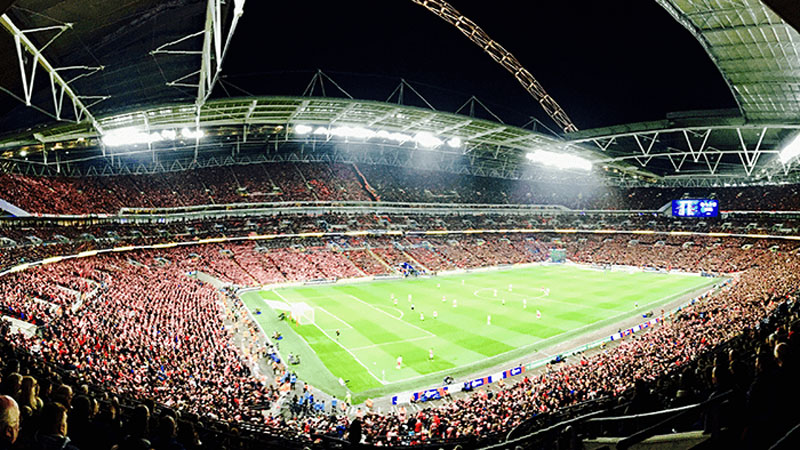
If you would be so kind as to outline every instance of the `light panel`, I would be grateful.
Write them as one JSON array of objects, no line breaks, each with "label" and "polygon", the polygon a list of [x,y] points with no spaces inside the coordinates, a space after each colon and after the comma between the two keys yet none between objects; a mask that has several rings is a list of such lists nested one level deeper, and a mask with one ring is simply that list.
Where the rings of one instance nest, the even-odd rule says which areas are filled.
[{"label": "light panel", "polygon": [[562,169],[570,169],[591,170],[592,166],[592,162],[584,158],[568,153],[559,153],[542,150],[538,150],[527,154],[526,158],[532,161]]}]

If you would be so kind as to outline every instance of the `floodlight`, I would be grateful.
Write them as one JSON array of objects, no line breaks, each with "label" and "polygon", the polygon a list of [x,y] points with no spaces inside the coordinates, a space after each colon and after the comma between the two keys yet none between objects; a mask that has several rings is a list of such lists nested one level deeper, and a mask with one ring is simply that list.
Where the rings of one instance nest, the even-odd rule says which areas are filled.
[{"label": "floodlight", "polygon": [[326,127],[322,127],[320,126],[314,130],[313,134],[318,135],[326,135],[330,132],[329,131]]},{"label": "floodlight", "polygon": [[184,128],[182,132],[183,137],[188,138],[199,139],[205,136],[204,131],[200,129],[192,130]]},{"label": "floodlight", "polygon": [[24,157],[28,156],[27,155],[27,151],[26,150],[22,150],[19,152],[19,156]]},{"label": "floodlight", "polygon": [[363,127],[353,127],[343,126],[331,129],[331,134],[336,136],[343,137],[347,137],[367,139],[373,137],[377,134],[373,131]]},{"label": "floodlight", "polygon": [[428,132],[421,132],[414,135],[414,140],[419,144],[425,147],[436,147],[442,145],[443,141],[432,134]]},{"label": "floodlight", "polygon": [[559,153],[541,150],[537,150],[536,152],[526,154],[526,158],[535,162],[556,167],[560,169],[572,169],[591,170],[592,166],[591,161],[578,156],[566,153]]},{"label": "floodlight", "polygon": [[377,137],[398,142],[405,142],[412,139],[410,135],[394,132],[390,132],[383,130],[381,130],[376,133]]},{"label": "floodlight", "polygon": [[447,141],[448,146],[452,148],[457,148],[461,146],[461,139],[458,137],[453,137]]},{"label": "floodlight", "polygon": [[132,127],[128,127],[107,131],[101,138],[104,145],[112,147],[118,146],[131,145],[156,142],[162,140],[162,136],[157,133],[150,134]]},{"label": "floodlight", "polygon": [[784,164],[786,164],[790,161],[796,157],[800,155],[800,134],[798,134],[788,143],[780,152],[778,156],[780,161]]},{"label": "floodlight", "polygon": [[296,134],[300,134],[301,135],[309,133],[312,131],[312,127],[305,125],[300,124],[295,126],[294,130]]},{"label": "floodlight", "polygon": [[168,140],[174,140],[177,136],[177,134],[175,130],[162,130],[160,134],[163,139]]}]

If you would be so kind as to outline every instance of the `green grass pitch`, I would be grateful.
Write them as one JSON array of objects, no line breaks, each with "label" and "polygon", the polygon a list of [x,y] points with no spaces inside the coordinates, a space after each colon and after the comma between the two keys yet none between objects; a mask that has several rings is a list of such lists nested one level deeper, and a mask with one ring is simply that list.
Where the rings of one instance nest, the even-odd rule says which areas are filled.
[{"label": "green grass pitch", "polygon": [[[290,353],[301,355],[301,364],[292,366],[301,379],[327,392],[341,396],[347,391],[337,382],[340,377],[346,381],[355,401],[437,384],[445,375],[461,376],[531,354],[537,350],[647,311],[711,284],[717,280],[697,276],[640,272],[600,271],[571,266],[534,266],[521,268],[424,278],[349,284],[308,286],[246,292],[242,297],[250,311],[261,310],[256,319],[266,334],[281,331],[280,350],[284,357]],[[277,313],[267,306],[264,299],[291,303],[303,302],[314,308],[315,324],[298,326],[277,319]],[[397,356],[402,356],[402,367],[397,368]],[[433,361],[429,359],[430,348],[434,353]]]}]

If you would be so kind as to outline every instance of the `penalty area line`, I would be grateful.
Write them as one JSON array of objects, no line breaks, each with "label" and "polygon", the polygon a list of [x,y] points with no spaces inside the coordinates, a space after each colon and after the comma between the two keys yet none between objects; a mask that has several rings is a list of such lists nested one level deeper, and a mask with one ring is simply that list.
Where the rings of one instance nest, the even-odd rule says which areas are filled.
[{"label": "penalty area line", "polygon": [[328,311],[324,308],[320,306],[316,306],[316,308],[320,309],[323,313],[324,312],[339,322],[343,324],[346,328],[353,329],[353,327],[348,323],[334,314]]},{"label": "penalty area line", "polygon": [[437,336],[429,331],[419,327],[413,324],[403,320],[373,305],[368,303],[353,295],[349,294],[344,294],[349,296],[355,300],[395,320],[399,321],[408,326],[415,328],[429,336]]},{"label": "penalty area line", "polygon": [[431,339],[437,336],[423,336],[420,337],[402,340],[393,341],[382,343],[378,343],[370,345],[359,347],[353,348],[354,351],[372,348],[380,347],[386,345],[405,343],[422,340]]},{"label": "penalty area line", "polygon": [[[343,345],[336,339],[331,336],[315,322],[311,323],[318,329],[330,340],[336,344],[340,347],[346,352],[358,363],[377,381],[382,385],[387,384],[378,377],[349,349]],[[289,303],[287,299],[280,294],[278,292],[274,291],[278,296],[286,302]]]}]

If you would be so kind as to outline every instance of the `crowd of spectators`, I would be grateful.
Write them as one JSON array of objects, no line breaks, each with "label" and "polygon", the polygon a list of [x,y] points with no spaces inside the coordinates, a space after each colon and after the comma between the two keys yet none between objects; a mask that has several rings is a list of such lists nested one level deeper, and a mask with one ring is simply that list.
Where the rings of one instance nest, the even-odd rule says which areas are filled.
[{"label": "crowd of spectators", "polygon": [[[175,421],[179,412],[231,423],[249,423],[279,433],[308,438],[317,433],[342,436],[353,419],[340,413],[285,418],[268,410],[270,404],[296,392],[280,389],[289,375],[279,366],[277,384],[254,372],[255,360],[267,353],[254,325],[224,305],[225,295],[210,285],[186,276],[193,270],[210,270],[234,284],[252,285],[268,272],[253,268],[270,261],[287,281],[350,276],[356,267],[345,256],[355,250],[333,251],[324,247],[273,246],[265,250],[251,244],[212,244],[130,252],[60,262],[1,277],[0,288],[6,301],[2,307],[23,310],[44,300],[56,307],[53,313],[30,312],[29,318],[40,325],[41,336],[7,335],[4,340],[35,363],[66,369],[80,378],[82,400],[76,405],[63,399],[58,413],[83,424],[83,431],[90,428],[83,403],[96,401],[82,385],[102,388],[106,404],[113,395],[159,406]],[[648,332],[580,361],[555,367],[540,375],[530,375],[498,391],[481,391],[416,412],[368,413],[358,419],[367,443],[388,445],[424,443],[428,441],[484,438],[507,431],[533,417],[606,396],[630,399],[641,408],[653,409],[678,402],[677,388],[698,399],[719,387],[722,370],[732,368],[752,415],[746,414],[749,443],[776,438],[796,416],[781,416],[765,407],[771,402],[797,401],[797,388],[791,381],[799,352],[787,329],[780,328],[770,342],[776,353],[777,367],[765,373],[768,355],[759,353],[759,372],[750,393],[744,388],[755,375],[739,366],[749,362],[742,353],[729,356],[725,368],[715,362],[715,379],[696,365],[712,351],[742,333],[755,339],[765,316],[795,303],[800,273],[800,259],[791,244],[778,241],[710,238],[688,245],[680,238],[637,240],[635,235],[584,238],[551,236],[553,243],[500,234],[490,237],[426,238],[427,244],[404,242],[439,253],[456,268],[543,260],[550,245],[566,248],[569,259],[585,263],[614,264],[732,274],[734,280],[717,292],[667,317]],[[23,410],[21,437],[35,448],[35,437],[55,433],[44,411]],[[660,385],[662,398],[645,407],[629,394],[635,384]],[[109,448],[111,440],[91,442],[81,439],[81,425],[62,431],[79,448]],[[3,373],[3,391],[23,405],[22,388],[13,388],[19,369]],[[40,395],[50,404],[58,400],[59,387],[50,382],[53,392]],[[665,374],[682,374],[680,387],[664,381]],[[234,336],[243,332],[252,338],[244,347],[235,344]],[[387,239],[368,243],[403,253]],[[175,427],[165,423],[164,439],[173,436]],[[136,438],[157,438],[140,430]],[[355,238],[353,248],[367,243]],[[776,420],[766,422],[756,411]],[[83,302],[73,311],[72,307],[79,298]]]},{"label": "crowd of spectators", "polygon": [[158,208],[239,203],[292,201],[362,201],[456,203],[561,205],[575,210],[657,210],[672,200],[683,198],[717,198],[723,210],[751,211],[800,210],[798,185],[698,188],[618,188],[601,184],[584,185],[561,182],[510,180],[394,167],[366,165],[359,167],[343,164],[285,162],[206,168],[172,173],[88,177],[82,178],[54,177],[34,177],[11,174],[0,174],[0,198],[35,214],[70,214],[117,213],[122,208]]},{"label": "crowd of spectators", "polygon": [[117,213],[122,208],[165,208],[200,205],[258,202],[333,200],[373,200],[364,188],[354,168],[348,165],[315,163],[275,163],[199,169],[190,171],[155,174],[109,176],[94,176],[82,178],[56,177],[32,177],[13,174],[0,174],[0,198],[9,202],[31,213],[44,214],[78,214]]}]

